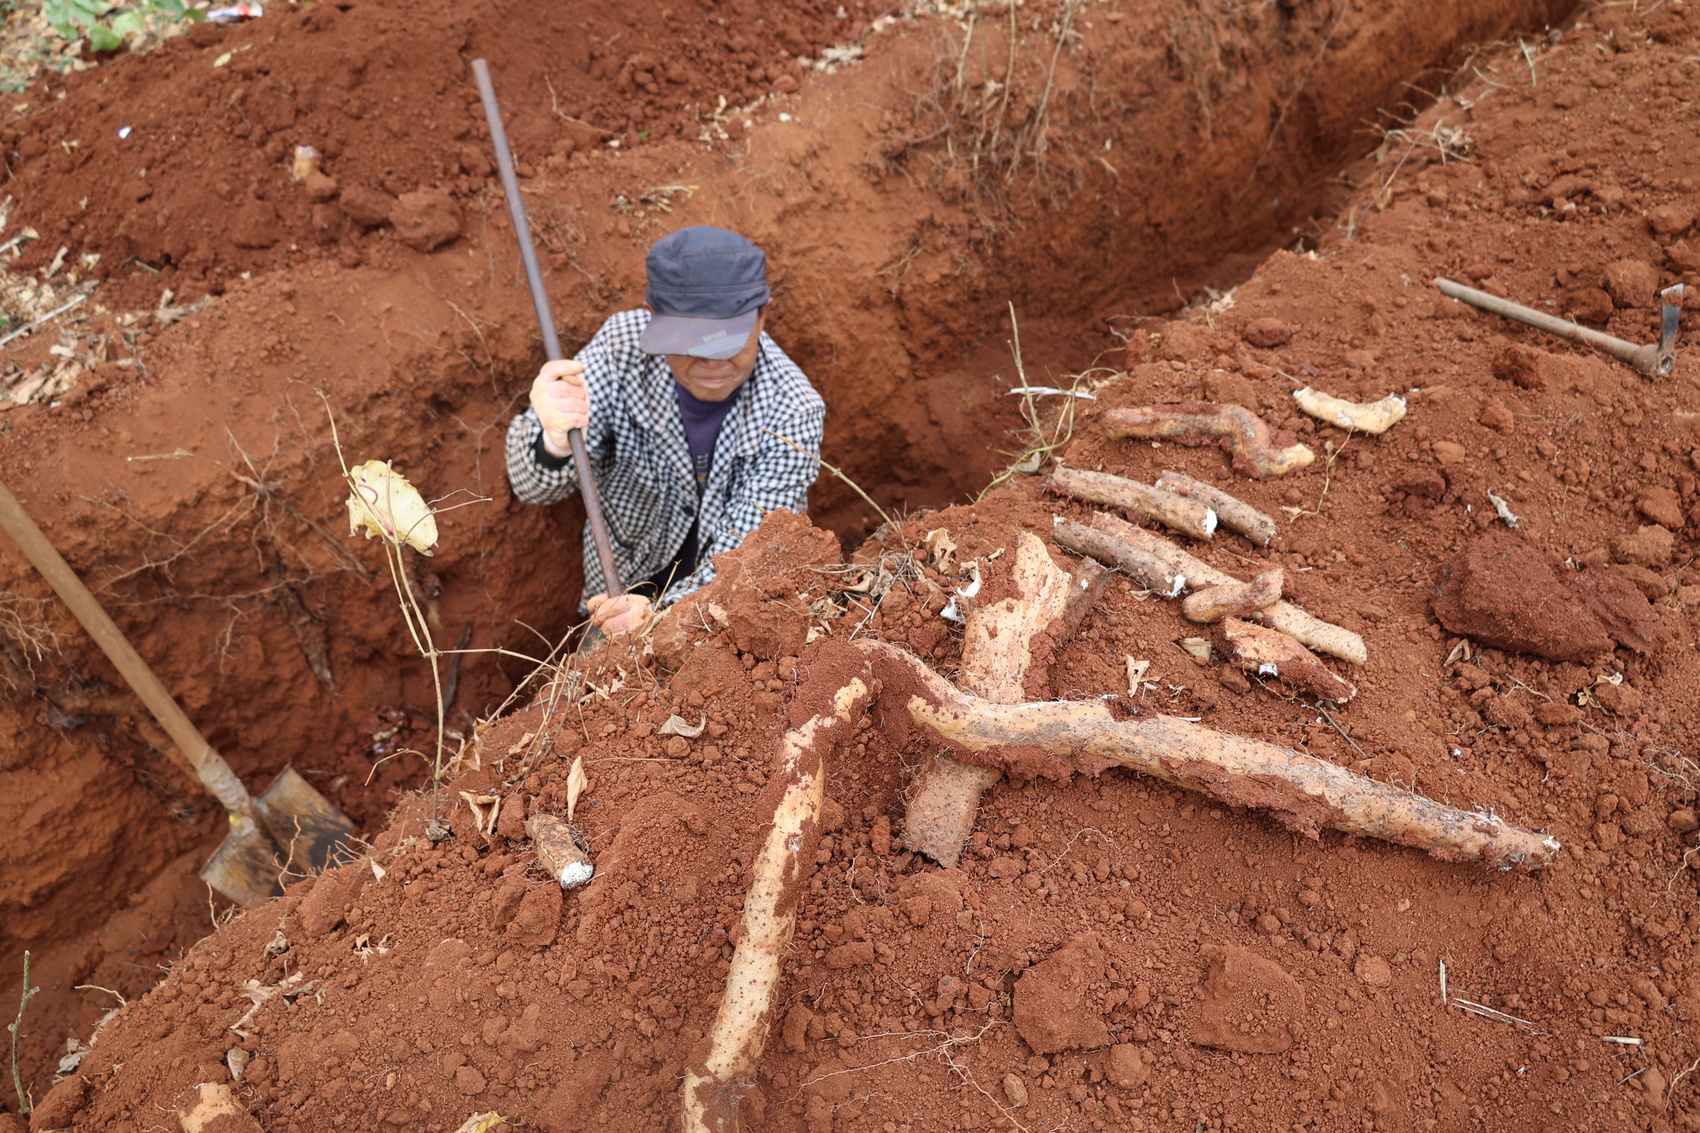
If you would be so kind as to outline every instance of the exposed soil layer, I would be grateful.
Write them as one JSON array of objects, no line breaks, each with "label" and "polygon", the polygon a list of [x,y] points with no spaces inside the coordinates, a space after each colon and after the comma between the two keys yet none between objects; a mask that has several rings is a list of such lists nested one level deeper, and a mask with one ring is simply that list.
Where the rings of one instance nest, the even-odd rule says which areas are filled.
[{"label": "exposed soil layer", "polygon": [[[761,1074],[744,1104],[756,1128],[1669,1128],[1699,1125],[1686,1027],[1699,1009],[1693,895],[1696,368],[1652,382],[1603,359],[1441,299],[1426,282],[1440,273],[1634,338],[1655,336],[1657,286],[1699,280],[1691,145],[1694,22],[1674,0],[1634,19],[1622,6],[1595,10],[1556,37],[1478,59],[1475,80],[1387,138],[1338,198],[1318,183],[1322,157],[1345,157],[1349,131],[1321,120],[1349,93],[1366,117],[1393,86],[1471,38],[1502,33],[1463,10],[1410,23],[1300,4],[1258,25],[1186,9],[1086,7],[1020,27],[1012,124],[1050,123],[1004,189],[975,182],[951,132],[994,121],[948,97],[999,100],[952,60],[996,60],[938,22],[902,26],[869,40],[869,60],[750,112],[718,143],[639,141],[628,122],[620,148],[577,143],[531,178],[538,228],[560,224],[552,284],[571,339],[637,293],[641,247],[682,221],[734,222],[773,249],[781,340],[811,369],[831,405],[828,458],[843,462],[885,503],[938,504],[986,479],[1010,422],[985,374],[1001,368],[1002,328],[987,312],[1010,294],[1032,378],[1053,383],[1103,358],[1119,376],[1079,406],[1066,459],[1149,482],[1169,467],[1227,487],[1281,523],[1272,549],[1229,535],[1197,553],[1240,578],[1281,565],[1291,599],[1362,635],[1371,652],[1332,721],[1279,686],[1196,660],[1174,644],[1199,633],[1172,604],[1118,581],[1050,668],[1051,695],[1129,695],[1127,657],[1151,663],[1132,699],[1552,831],[1566,860],[1540,877],[1487,874],[1367,842],[1295,839],[1252,811],[1217,806],[1122,773],[1003,782],[987,795],[979,828],[958,871],[898,851],[907,769],[931,755],[871,721],[832,768],[828,824]],[[341,182],[388,190],[365,154],[393,148],[394,195],[439,183],[461,209],[463,235],[429,255],[347,220],[327,253],[215,247],[198,278],[187,259],[125,269],[114,205],[90,225],[113,304],[153,307],[161,283],[214,295],[199,314],[143,337],[96,312],[77,331],[104,335],[146,367],[107,365],[58,406],[11,412],[0,468],[196,717],[256,785],[292,757],[374,834],[368,858],[189,944],[206,926],[205,890],[192,880],[218,819],[151,747],[148,729],[42,588],[7,562],[7,601],[18,625],[58,649],[10,635],[5,845],[7,947],[49,944],[24,1067],[41,1098],[66,1035],[86,1035],[105,1005],[95,983],[133,999],[43,1104],[37,1125],[141,1131],[193,1083],[226,1077],[233,1046],[251,1055],[236,1091],[267,1129],[456,1128],[469,1113],[493,1108],[547,1128],[655,1128],[674,1120],[680,1069],[713,1018],[761,791],[810,623],[899,642],[953,674],[959,639],[937,613],[965,565],[1087,511],[1017,477],[979,503],[916,515],[835,566],[834,539],[776,516],[745,568],[665,624],[649,660],[612,655],[589,692],[546,698],[485,729],[449,791],[504,796],[503,819],[482,836],[460,804],[445,844],[419,838],[427,803],[410,795],[379,835],[387,799],[416,780],[430,690],[386,598],[381,559],[334,529],[341,492],[315,388],[322,388],[351,459],[394,457],[431,495],[462,488],[493,500],[443,515],[443,549],[419,576],[444,643],[541,651],[519,621],[554,634],[574,602],[576,512],[512,505],[501,482],[499,431],[537,359],[488,177],[433,169],[406,139],[351,133],[325,168]],[[1597,612],[1599,639],[1555,662],[1446,633],[1434,603],[1495,531],[1496,496],[1563,591]],[[1168,399],[1232,401],[1297,434],[1319,458],[1281,480],[1238,478],[1217,449],[1105,439],[1102,411]],[[258,96],[286,59],[353,59],[380,13],[362,5],[313,29],[282,13],[275,41],[175,48]],[[500,53],[515,40],[419,11],[393,89],[457,90],[463,55],[489,51],[503,90],[540,81],[536,61]],[[519,825],[528,809],[565,812],[566,766],[583,753],[592,782],[577,819],[587,829],[599,879],[565,896],[534,869]],[[1228,300],[1103,331],[1098,315],[1154,310],[1172,272],[1183,294],[1205,280],[1213,249],[1284,243],[1295,220],[1321,214],[1314,253],[1277,252]],[[1381,438],[1348,435],[1300,415],[1289,395],[1300,383],[1368,401],[1406,391],[1411,416]],[[77,177],[115,167],[19,168],[20,216],[52,233]],[[469,655],[458,670],[453,724],[470,726],[527,668]],[[91,72],[58,105],[61,125],[105,115],[100,76],[137,75],[120,108],[143,108],[147,59]],[[824,484],[816,519],[847,535],[868,529],[849,496]],[[1294,190],[1286,205],[1230,207],[1247,174]],[[1490,1020],[1441,1002],[1439,963],[1451,990],[1529,1024]],[[589,85],[565,108],[620,134]],[[708,727],[699,738],[654,734],[674,712]],[[833,37],[828,13],[798,23],[811,50]],[[1189,152],[1213,173],[1189,180],[1164,156]],[[954,542],[950,559],[921,550],[934,529]],[[26,342],[16,359],[46,362],[48,340]],[[1195,216],[1182,239],[1162,210]]]}]

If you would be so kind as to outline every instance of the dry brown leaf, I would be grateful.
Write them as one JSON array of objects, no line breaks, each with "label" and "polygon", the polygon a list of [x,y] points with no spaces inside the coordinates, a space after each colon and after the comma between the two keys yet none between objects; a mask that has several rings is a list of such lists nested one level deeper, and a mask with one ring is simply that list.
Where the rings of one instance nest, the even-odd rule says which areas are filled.
[{"label": "dry brown leaf", "polygon": [[689,739],[699,738],[706,729],[707,721],[705,713],[701,721],[695,726],[690,725],[681,717],[677,715],[671,715],[657,730],[656,734],[662,736],[678,736]]},{"label": "dry brown leaf", "polygon": [[566,789],[567,817],[568,823],[572,821],[577,800],[588,785],[588,778],[584,770],[582,756],[575,756],[574,760],[569,772]]},{"label": "dry brown leaf", "polygon": [[515,743],[507,749],[507,755],[515,755],[526,750],[535,738],[537,733],[533,731],[528,731]]}]

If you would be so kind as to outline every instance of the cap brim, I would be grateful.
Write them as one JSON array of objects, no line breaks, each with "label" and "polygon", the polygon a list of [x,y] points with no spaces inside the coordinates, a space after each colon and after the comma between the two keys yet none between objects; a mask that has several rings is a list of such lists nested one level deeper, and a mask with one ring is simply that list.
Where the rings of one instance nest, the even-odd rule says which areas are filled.
[{"label": "cap brim", "polygon": [[713,359],[729,359],[738,354],[747,343],[756,323],[759,311],[754,310],[728,319],[709,319],[653,314],[649,324],[639,339],[639,349],[650,354],[674,354]]}]

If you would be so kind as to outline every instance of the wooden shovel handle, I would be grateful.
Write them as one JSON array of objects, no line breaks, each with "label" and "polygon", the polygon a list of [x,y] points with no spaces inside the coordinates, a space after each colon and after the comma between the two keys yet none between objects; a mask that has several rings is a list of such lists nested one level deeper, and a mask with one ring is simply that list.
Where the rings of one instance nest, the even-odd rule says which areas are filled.
[{"label": "wooden shovel handle", "polygon": [[8,533],[130,685],[176,745],[176,750],[168,753],[183,771],[198,780],[232,812],[249,806],[248,793],[217,751],[213,749],[4,483],[0,481],[0,527]]}]

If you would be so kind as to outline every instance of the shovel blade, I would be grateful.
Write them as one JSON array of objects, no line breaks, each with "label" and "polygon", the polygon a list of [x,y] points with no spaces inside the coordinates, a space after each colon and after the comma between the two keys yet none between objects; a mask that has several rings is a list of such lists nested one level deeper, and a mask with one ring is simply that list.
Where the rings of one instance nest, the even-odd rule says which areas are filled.
[{"label": "shovel blade", "polygon": [[246,908],[253,908],[274,897],[283,895],[282,862],[277,847],[251,816],[241,813],[230,813],[230,832],[200,872],[200,876],[217,891]]},{"label": "shovel blade", "polygon": [[253,800],[261,821],[274,839],[293,875],[322,871],[352,857],[347,848],[347,842],[354,829],[352,822],[290,766],[286,766],[265,791]]}]

